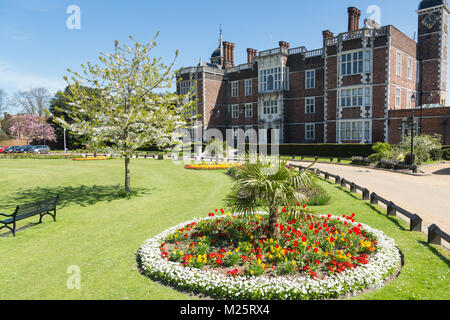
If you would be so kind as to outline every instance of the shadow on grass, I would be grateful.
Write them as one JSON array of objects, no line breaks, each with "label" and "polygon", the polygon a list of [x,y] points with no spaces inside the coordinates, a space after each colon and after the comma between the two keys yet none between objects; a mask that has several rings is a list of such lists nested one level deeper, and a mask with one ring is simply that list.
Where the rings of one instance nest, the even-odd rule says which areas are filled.
[{"label": "shadow on grass", "polygon": [[[418,241],[419,244],[425,247],[434,253],[438,258],[444,262],[450,267],[450,262],[448,258],[443,255],[440,251],[433,246],[428,243],[424,241]],[[441,249],[444,250],[446,249]]]},{"label": "shadow on grass", "polygon": [[5,210],[13,211],[17,205],[36,202],[59,195],[60,199],[58,203],[58,209],[61,209],[72,204],[76,204],[85,207],[96,204],[96,203],[106,201],[110,202],[115,200],[126,199],[130,199],[137,197],[147,196],[157,189],[156,187],[150,188],[134,188],[130,195],[126,195],[120,185],[106,185],[100,186],[96,185],[92,186],[79,185],[79,186],[44,187],[40,187],[21,190],[11,195],[12,194],[0,196],[0,208],[2,212],[7,213]]}]

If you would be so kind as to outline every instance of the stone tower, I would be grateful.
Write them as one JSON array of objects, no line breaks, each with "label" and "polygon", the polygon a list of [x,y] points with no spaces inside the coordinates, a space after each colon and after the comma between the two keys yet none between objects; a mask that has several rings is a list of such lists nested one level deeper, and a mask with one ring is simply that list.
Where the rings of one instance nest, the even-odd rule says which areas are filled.
[{"label": "stone tower", "polygon": [[446,105],[448,50],[448,15],[450,11],[446,0],[422,0],[417,11],[419,23],[418,24],[418,57],[420,74],[419,75],[419,89],[418,104],[439,104]]}]

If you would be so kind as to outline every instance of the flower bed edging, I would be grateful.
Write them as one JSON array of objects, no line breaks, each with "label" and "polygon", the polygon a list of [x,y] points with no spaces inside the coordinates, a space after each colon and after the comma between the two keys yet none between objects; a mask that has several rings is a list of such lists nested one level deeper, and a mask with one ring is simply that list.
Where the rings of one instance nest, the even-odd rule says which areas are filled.
[{"label": "flower bed edging", "polygon": [[235,299],[256,299],[260,300],[271,299],[285,299],[296,300],[336,298],[349,294],[354,295],[358,292],[366,289],[381,288],[386,280],[398,270],[400,265],[400,253],[393,239],[388,238],[383,232],[361,223],[362,228],[376,236],[378,243],[377,252],[371,256],[369,264],[361,266],[356,269],[346,270],[340,274],[333,275],[324,279],[276,277],[251,277],[239,276],[231,278],[217,272],[183,267],[179,263],[168,261],[161,257],[160,246],[167,236],[190,223],[211,219],[216,219],[221,217],[208,217],[187,222],[171,228],[146,241],[139,251],[138,254],[142,262],[142,268],[146,275],[155,280],[162,280],[175,287],[197,293],[201,293],[220,298]]}]

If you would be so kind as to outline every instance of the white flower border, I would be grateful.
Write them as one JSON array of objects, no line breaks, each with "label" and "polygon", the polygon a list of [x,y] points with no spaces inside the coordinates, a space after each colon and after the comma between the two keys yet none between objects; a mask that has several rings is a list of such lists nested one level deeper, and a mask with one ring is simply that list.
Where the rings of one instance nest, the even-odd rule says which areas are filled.
[{"label": "white flower border", "polygon": [[185,222],[173,227],[146,241],[138,252],[145,274],[153,279],[163,281],[173,286],[196,293],[201,293],[219,298],[234,299],[255,299],[259,300],[268,299],[287,299],[296,300],[337,298],[344,295],[355,295],[359,291],[366,289],[381,288],[386,280],[400,268],[400,253],[393,239],[387,237],[383,232],[361,223],[362,229],[373,234],[377,238],[378,244],[376,253],[371,256],[368,264],[359,266],[355,269],[349,269],[339,274],[334,274],[323,279],[270,277],[266,276],[254,277],[238,276],[234,278],[225,275],[218,272],[182,267],[179,263],[168,261],[161,257],[160,245],[170,234],[174,233],[188,224],[222,217],[209,217]]}]

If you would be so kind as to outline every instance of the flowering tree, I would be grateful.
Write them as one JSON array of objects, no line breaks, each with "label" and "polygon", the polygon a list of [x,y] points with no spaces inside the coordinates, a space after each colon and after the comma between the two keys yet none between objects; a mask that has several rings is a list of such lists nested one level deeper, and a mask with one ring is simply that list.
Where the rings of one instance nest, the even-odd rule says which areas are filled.
[{"label": "flowering tree", "polygon": [[[71,88],[71,94],[65,96],[69,100],[70,110],[65,110],[66,116],[54,117],[54,121],[77,135],[90,137],[90,142],[100,146],[107,146],[104,150],[116,153],[125,159],[125,191],[130,194],[130,160],[136,150],[146,144],[151,143],[160,147],[177,144],[180,137],[179,129],[185,126],[187,117],[195,102],[187,97],[168,92],[164,94],[154,92],[158,89],[168,89],[172,87],[173,73],[173,63],[169,66],[162,63],[161,58],[150,58],[150,51],[156,47],[157,34],[149,43],[142,45],[130,37],[134,43],[133,48],[115,41],[115,51],[111,54],[101,54],[99,58],[100,65],[88,64],[82,66],[83,71],[79,73],[68,70],[72,75],[70,79],[65,77]],[[86,90],[87,85],[93,90]]]},{"label": "flowering tree", "polygon": [[56,141],[56,137],[53,128],[48,124],[42,122],[40,117],[36,115],[18,115],[12,117],[11,121],[11,125],[9,130],[11,134],[16,136],[17,139],[24,138],[27,140],[27,145],[31,141],[35,139],[40,139],[50,141]]}]

